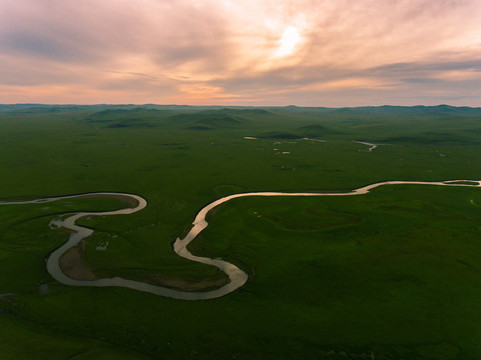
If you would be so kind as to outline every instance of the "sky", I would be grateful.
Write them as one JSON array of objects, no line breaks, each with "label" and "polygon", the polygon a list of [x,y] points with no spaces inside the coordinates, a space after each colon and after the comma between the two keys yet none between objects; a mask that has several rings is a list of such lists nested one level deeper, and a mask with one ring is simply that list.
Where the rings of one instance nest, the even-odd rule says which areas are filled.
[{"label": "sky", "polygon": [[275,106],[291,105],[306,106],[427,105],[481,106],[481,0],[191,0],[0,0],[0,103],[93,104],[169,104]]}]

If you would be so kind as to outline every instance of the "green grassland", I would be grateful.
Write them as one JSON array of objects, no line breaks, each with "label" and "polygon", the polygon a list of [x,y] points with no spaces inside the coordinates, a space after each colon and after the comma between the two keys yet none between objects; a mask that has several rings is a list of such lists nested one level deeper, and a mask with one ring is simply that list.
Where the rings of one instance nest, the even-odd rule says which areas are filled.
[{"label": "green grassland", "polygon": [[[238,265],[250,275],[246,286],[222,298],[205,301],[180,301],[122,288],[80,288],[61,285],[48,276],[44,262],[50,253],[68,239],[68,230],[49,228],[48,223],[60,214],[81,210],[96,211],[116,209],[127,206],[115,199],[81,198],[38,204],[0,206],[0,255],[2,271],[0,294],[15,294],[0,297],[0,358],[75,359],[284,359],[481,359],[481,189],[473,188],[402,185],[381,187],[366,195],[324,198],[239,198],[224,204],[208,218],[210,226],[188,247],[193,254],[223,258]],[[172,242],[187,230],[199,209],[221,196],[249,191],[345,191],[383,180],[423,180],[481,179],[481,109],[447,107],[299,108],[245,108],[149,106],[0,106],[0,202],[97,191],[130,192],[143,196],[150,204],[136,214],[83,219],[79,222],[96,230],[86,246],[85,263],[99,276],[121,276],[150,282],[154,274],[192,284],[222,279],[224,275],[212,267],[182,259],[172,251]],[[380,144],[373,152],[355,140]],[[95,250],[108,241],[107,251]]]}]

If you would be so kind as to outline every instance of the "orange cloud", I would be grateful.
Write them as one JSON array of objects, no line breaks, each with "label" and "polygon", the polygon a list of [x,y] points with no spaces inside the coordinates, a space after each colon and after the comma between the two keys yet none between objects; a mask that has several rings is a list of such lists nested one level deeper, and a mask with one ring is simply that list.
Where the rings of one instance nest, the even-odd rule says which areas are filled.
[{"label": "orange cloud", "polygon": [[[476,0],[362,1],[340,0],[253,0],[239,1],[217,0],[137,0],[74,1],[52,0],[0,1],[0,102],[51,102],[56,103],[145,102],[213,103],[222,101],[248,104],[257,100],[259,104],[350,105],[354,95],[367,105],[375,98],[383,97],[383,103],[404,104],[414,94],[443,93],[444,99],[434,96],[424,101],[435,102],[452,98],[453,104],[478,104],[481,99],[472,96],[474,89],[481,88],[479,62],[481,55],[481,3]],[[330,100],[325,97],[326,90],[337,91],[336,100]],[[456,82],[455,91],[449,82]]]}]

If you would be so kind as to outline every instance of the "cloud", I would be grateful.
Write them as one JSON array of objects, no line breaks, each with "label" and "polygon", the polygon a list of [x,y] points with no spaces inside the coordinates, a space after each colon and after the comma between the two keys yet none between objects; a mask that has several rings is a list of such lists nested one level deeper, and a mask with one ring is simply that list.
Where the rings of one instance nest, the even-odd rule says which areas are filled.
[{"label": "cloud", "polygon": [[[87,103],[112,102],[160,102],[171,101],[205,103],[260,100],[261,104],[279,103],[307,105],[348,105],[354,100],[368,103],[380,98],[387,102],[398,97],[399,104],[407,99],[401,95],[425,92],[452,94],[453,99],[471,99],[473,86],[481,87],[479,76],[481,53],[481,4],[476,0],[366,0],[362,1],[342,0],[248,0],[240,2],[231,0],[106,0],[102,1],[26,0],[0,0],[0,84],[3,88],[14,87],[20,103],[23,95],[41,102],[54,98],[55,90],[71,87]],[[296,29],[296,45],[282,57],[276,57],[282,36],[289,29]],[[63,90],[57,94],[59,101],[77,102],[77,97],[67,98],[68,93]],[[335,101],[327,94],[335,91]]]}]

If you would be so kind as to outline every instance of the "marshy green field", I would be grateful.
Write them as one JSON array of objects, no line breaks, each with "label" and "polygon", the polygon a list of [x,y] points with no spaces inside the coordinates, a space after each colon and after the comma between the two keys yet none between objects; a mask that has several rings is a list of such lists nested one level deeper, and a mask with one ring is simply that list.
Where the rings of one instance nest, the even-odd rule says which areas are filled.
[{"label": "marshy green field", "polygon": [[[392,185],[376,188],[370,194],[339,197],[297,197],[238,198],[221,205],[208,215],[209,226],[188,247],[194,255],[223,259],[238,266],[250,275],[245,287],[218,299],[195,301],[176,300],[124,288],[73,287],[60,284],[48,274],[45,263],[50,253],[68,240],[69,230],[49,228],[49,221],[70,212],[115,210],[127,206],[121,200],[110,198],[75,198],[46,203],[0,206],[0,359],[364,359],[475,360],[481,356],[481,188],[414,185]],[[222,196],[244,192],[267,191],[292,192],[347,191],[385,180],[428,181],[481,180],[481,108],[428,107],[306,108],[243,108],[158,106],[78,106],[4,105],[0,107],[0,201],[24,200],[100,191],[134,193],[148,199],[148,207],[132,215],[87,217],[78,222],[96,231],[84,244],[82,260],[97,278],[117,276],[184,290],[205,291],[226,282],[225,275],[214,267],[186,260],[172,252],[173,241],[188,231],[199,209]]]}]

